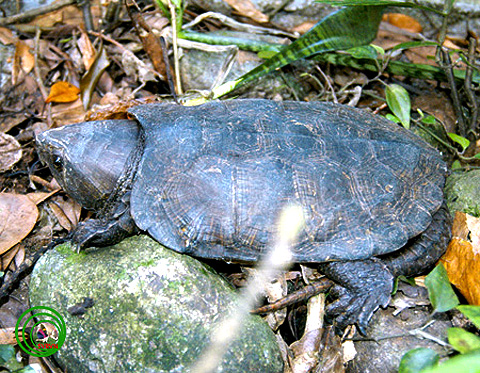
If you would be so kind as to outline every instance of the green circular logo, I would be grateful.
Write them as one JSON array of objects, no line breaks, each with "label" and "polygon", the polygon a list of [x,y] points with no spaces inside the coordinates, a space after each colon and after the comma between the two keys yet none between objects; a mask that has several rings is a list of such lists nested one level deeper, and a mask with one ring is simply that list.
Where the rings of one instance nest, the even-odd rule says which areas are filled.
[{"label": "green circular logo", "polygon": [[[44,306],[37,306],[29,309],[22,313],[16,324],[15,331],[16,340],[21,349],[30,355],[38,357],[46,357],[52,355],[60,349],[66,338],[66,327],[65,322],[60,314],[52,308]],[[34,324],[27,334],[27,326],[31,320]],[[30,312],[34,314],[22,321]]]}]

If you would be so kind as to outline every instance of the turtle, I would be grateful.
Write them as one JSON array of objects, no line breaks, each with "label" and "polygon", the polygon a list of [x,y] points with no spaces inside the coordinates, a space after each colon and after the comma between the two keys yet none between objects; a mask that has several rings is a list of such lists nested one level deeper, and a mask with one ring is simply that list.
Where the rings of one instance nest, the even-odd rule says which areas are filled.
[{"label": "turtle", "polygon": [[279,102],[262,99],[239,99],[226,101],[213,101],[197,106],[182,106],[171,103],[156,103],[134,106],[128,110],[132,119],[101,120],[79,123],[49,130],[38,135],[36,141],[39,156],[65,191],[85,208],[97,211],[97,218],[80,223],[70,237],[79,248],[111,245],[142,230],[168,248],[194,257],[252,264],[262,258],[276,233],[276,219],[282,207],[293,203],[301,206],[305,222],[292,249],[293,262],[313,264],[335,284],[331,291],[335,299],[326,310],[340,329],[355,323],[363,334],[375,310],[388,305],[395,277],[416,275],[430,268],[444,252],[450,237],[451,219],[444,202],[443,190],[447,169],[440,153],[416,135],[384,118],[350,106],[324,102]]}]

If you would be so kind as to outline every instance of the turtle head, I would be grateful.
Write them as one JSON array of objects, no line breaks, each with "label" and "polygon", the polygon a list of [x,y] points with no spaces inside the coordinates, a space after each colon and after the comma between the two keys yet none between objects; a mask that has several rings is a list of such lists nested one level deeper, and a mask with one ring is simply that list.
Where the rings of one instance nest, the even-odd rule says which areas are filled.
[{"label": "turtle head", "polygon": [[115,188],[118,180],[124,171],[124,167],[130,154],[135,147],[138,135],[138,127],[135,121],[125,120],[106,120],[80,123],[49,130],[37,135],[36,140],[37,151],[42,162],[48,165],[54,177],[66,192],[84,207],[88,209],[99,208]]}]

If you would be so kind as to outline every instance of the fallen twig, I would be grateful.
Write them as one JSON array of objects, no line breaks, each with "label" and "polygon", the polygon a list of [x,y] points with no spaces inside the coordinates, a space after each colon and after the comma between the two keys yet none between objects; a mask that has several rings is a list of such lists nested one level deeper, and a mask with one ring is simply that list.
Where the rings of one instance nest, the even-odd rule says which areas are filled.
[{"label": "fallen twig", "polygon": [[62,8],[66,6],[75,4],[78,2],[75,0],[60,0],[48,5],[39,7],[20,13],[11,16],[0,18],[0,26],[3,26],[11,24],[26,22],[37,16],[45,14]]}]

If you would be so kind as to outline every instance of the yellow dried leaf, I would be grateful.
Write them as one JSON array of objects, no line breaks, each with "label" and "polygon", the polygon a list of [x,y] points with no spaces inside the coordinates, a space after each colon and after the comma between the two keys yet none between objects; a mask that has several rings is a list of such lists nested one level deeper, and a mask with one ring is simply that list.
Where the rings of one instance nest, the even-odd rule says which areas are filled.
[{"label": "yellow dried leaf", "polygon": [[383,20],[397,27],[413,33],[420,33],[423,29],[420,23],[415,19],[409,16],[399,13],[388,13],[383,16]]},{"label": "yellow dried leaf", "polygon": [[480,225],[480,219],[461,213],[457,212],[455,218],[452,231],[454,237],[448,247],[447,251],[441,259],[447,271],[450,282],[460,291],[470,304],[475,305],[480,305],[480,252],[478,247],[474,247],[466,238],[473,237],[477,246],[480,233],[479,229]]},{"label": "yellow dried leaf", "polygon": [[79,88],[67,82],[60,81],[56,83],[51,87],[49,95],[46,100],[46,103],[53,102],[61,103],[65,103],[72,102],[78,99],[78,96],[80,92]]}]

